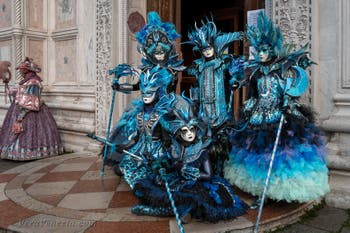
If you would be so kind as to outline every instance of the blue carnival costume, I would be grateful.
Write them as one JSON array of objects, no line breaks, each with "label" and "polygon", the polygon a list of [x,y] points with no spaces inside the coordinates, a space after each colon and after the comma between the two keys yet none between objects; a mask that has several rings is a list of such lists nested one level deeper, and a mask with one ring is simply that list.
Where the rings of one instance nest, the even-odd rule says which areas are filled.
[{"label": "blue carnival costume", "polygon": [[[177,101],[172,105],[173,111],[163,116],[162,123],[165,129],[170,130],[172,141],[170,150],[171,158],[167,168],[168,173],[167,178],[171,191],[172,197],[174,200],[180,215],[183,216],[189,213],[194,218],[212,222],[216,222],[220,220],[232,219],[245,213],[247,206],[235,195],[231,185],[224,179],[218,176],[213,176],[206,148],[210,143],[210,139],[206,139],[197,134],[202,131],[199,123],[193,115],[190,104],[184,99],[177,97]],[[160,181],[159,176],[156,176],[151,179],[143,179],[138,181],[135,185],[135,194],[141,199],[142,204],[134,206],[131,212],[141,215],[151,215],[162,216],[172,215],[167,191],[164,186]],[[190,140],[186,140],[184,135],[190,131]],[[160,213],[160,208],[164,211],[167,207],[169,211]]]},{"label": "blue carnival costume", "polygon": [[[193,66],[188,71],[189,74],[194,75],[196,79],[194,86],[191,90],[191,98],[195,101],[199,101],[199,118],[210,124],[211,127],[216,127],[221,125],[230,118],[231,114],[228,111],[230,103],[229,102],[230,91],[229,78],[227,78],[229,65],[233,58],[232,56],[223,54],[225,50],[231,43],[242,38],[242,33],[238,32],[230,33],[222,33],[217,31],[215,23],[208,20],[208,23],[199,28],[195,25],[195,30],[189,32],[188,35],[190,41],[185,42],[194,46],[193,51],[201,51],[202,57],[199,59],[195,60]],[[213,49],[213,54],[205,55],[205,50]]]},{"label": "blue carnival costume", "polygon": [[[168,110],[175,98],[173,94],[166,94],[166,89],[171,80],[168,72],[157,66],[140,74],[140,86],[142,97],[134,100],[122,116],[110,138],[110,142],[116,146],[112,150],[117,152],[109,156],[109,160],[118,160],[118,152],[124,155],[119,165],[121,171],[127,183],[133,188],[136,181],[145,178],[150,173],[147,164],[165,155],[164,150],[165,136],[159,121]],[[136,160],[129,154],[123,154],[123,149],[143,159],[143,162]],[[154,100],[150,103],[145,103],[144,98],[148,97],[154,95]]]},{"label": "blue carnival costume", "polygon": [[175,40],[181,36],[176,32],[175,25],[169,22],[165,23],[161,22],[161,20],[157,12],[148,12],[148,22],[142,29],[142,30],[136,33],[136,37],[139,43],[138,47],[138,51],[143,55],[142,62],[141,66],[139,67],[142,71],[151,69],[155,66],[159,66],[164,68],[173,75],[171,84],[169,85],[168,92],[171,92],[175,90],[177,82],[177,72],[182,71],[186,68],[183,65],[183,60],[178,58],[178,54],[176,50]]},{"label": "blue carnival costume", "polygon": [[290,52],[290,46],[283,44],[283,37],[279,28],[275,26],[265,15],[261,14],[258,19],[257,27],[249,26],[246,33],[249,40],[258,52],[254,61],[248,62],[246,68],[252,70],[248,80],[239,80],[242,84],[246,81],[249,83],[249,97],[242,110],[241,122],[247,126],[245,131],[237,132],[233,138],[233,146],[230,156],[230,160],[225,164],[224,175],[233,184],[245,191],[254,195],[260,195],[263,190],[278,125],[283,113],[285,120],[282,130],[266,196],[271,199],[278,200],[305,202],[319,198],[329,191],[328,178],[328,170],[326,166],[326,154],[325,143],[323,135],[315,125],[311,110],[297,102],[297,98],[306,90],[308,82],[307,75],[304,69],[312,63],[308,58],[304,48],[294,52]]},{"label": "blue carnival costume", "polygon": [[[170,80],[162,80],[163,85],[167,85],[166,92],[170,93],[175,90],[177,82],[177,72],[184,70],[183,61],[182,59],[178,59],[178,55],[176,51],[175,40],[180,37],[172,23],[163,23],[160,18],[157,12],[148,12],[148,22],[140,31],[136,33],[136,38],[139,43],[138,46],[138,51],[143,55],[141,67],[141,76],[149,75],[151,73],[155,73],[155,68],[156,70],[157,76],[162,75],[161,79],[167,78]],[[112,135],[111,140],[125,145],[132,144],[133,140],[128,140],[128,137],[134,132],[128,132],[132,129],[134,130],[136,126],[135,122],[136,120],[133,109],[128,109],[124,114],[118,126]],[[121,150],[117,151],[113,148],[108,147],[106,163],[112,166],[118,175],[122,175],[118,164],[121,160],[122,156]],[[119,80],[113,84],[113,89],[126,93],[130,93],[130,91],[136,91],[140,90],[140,85],[141,79],[133,84],[127,83],[119,83]],[[112,70],[118,76],[130,76],[134,79],[139,74],[128,64],[120,64]],[[139,106],[142,108],[141,100],[139,99],[132,104],[132,108]],[[123,148],[126,146],[119,146],[119,148]]]},{"label": "blue carnival costume", "polygon": [[230,63],[236,61],[232,56],[223,54],[230,44],[242,38],[242,32],[226,33],[218,32],[215,23],[211,20],[207,19],[207,23],[202,25],[199,29],[195,24],[195,29],[188,32],[189,41],[184,43],[194,45],[193,50],[201,53],[202,57],[194,61],[193,65],[188,71],[189,75],[194,75],[196,79],[193,88],[191,88],[191,99],[196,103],[198,110],[198,118],[207,123],[212,135],[212,143],[209,149],[209,153],[214,166],[215,173],[222,174],[223,161],[227,158],[230,148],[230,144],[228,138],[229,133],[227,131],[229,122],[233,120],[231,108],[233,93],[232,84],[232,80],[230,80],[228,71]]}]

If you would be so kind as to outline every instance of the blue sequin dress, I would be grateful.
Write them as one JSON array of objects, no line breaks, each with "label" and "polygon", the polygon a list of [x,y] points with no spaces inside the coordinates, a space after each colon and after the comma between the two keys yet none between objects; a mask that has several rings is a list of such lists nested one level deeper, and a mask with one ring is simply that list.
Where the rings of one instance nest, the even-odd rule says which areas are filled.
[{"label": "blue sequin dress", "polygon": [[326,151],[323,133],[315,126],[312,112],[293,98],[289,98],[288,106],[284,106],[286,102],[284,91],[286,83],[285,74],[280,64],[276,62],[267,66],[257,63],[254,68],[249,84],[250,90],[250,97],[243,106],[241,120],[247,127],[244,131],[235,133],[232,139],[233,148],[230,154],[230,159],[225,163],[224,175],[230,182],[244,191],[257,196],[261,194],[263,190],[279,122],[283,112],[286,119],[282,129],[281,135],[271,175],[270,183],[267,190],[266,196],[271,199],[278,200],[305,202],[317,199],[329,191],[328,178],[328,170],[326,164]]}]

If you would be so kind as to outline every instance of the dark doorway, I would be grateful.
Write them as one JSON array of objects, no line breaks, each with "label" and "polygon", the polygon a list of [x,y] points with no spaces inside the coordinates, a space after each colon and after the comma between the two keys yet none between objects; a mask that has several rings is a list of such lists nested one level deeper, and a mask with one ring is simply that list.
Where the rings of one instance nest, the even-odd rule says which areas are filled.
[{"label": "dark doorway", "polygon": [[[187,34],[190,27],[193,27],[195,22],[200,25],[202,20],[206,17],[213,17],[219,31],[225,32],[244,31],[247,20],[247,11],[252,10],[261,9],[265,7],[265,0],[186,0],[148,0],[147,5],[148,11],[154,10],[159,12],[163,20],[173,22],[176,26],[177,30],[181,35],[181,43],[188,40]],[[178,43],[178,48],[183,57],[185,66],[189,67],[195,59],[199,58],[201,56],[193,52],[191,46]],[[188,91],[194,80],[194,77],[189,76],[186,71],[179,75],[179,82],[177,90],[178,94],[183,91],[188,95]],[[242,42],[235,42],[233,45],[229,47],[228,52],[235,55],[248,55],[248,44],[243,40]],[[239,108],[242,104],[246,96],[246,90],[244,89],[235,92],[233,107],[236,117]]]},{"label": "dark doorway", "polygon": [[[187,34],[189,29],[194,27],[195,21],[199,25],[201,25],[201,21],[207,17],[213,17],[218,30],[224,32],[244,31],[245,29],[247,15],[247,11],[251,10],[260,9],[265,7],[264,0],[247,0],[243,1],[237,0],[193,0],[189,1],[181,0],[181,36],[182,34],[181,43],[188,40]],[[193,53],[191,46],[182,43],[181,50],[183,55],[185,66],[189,67],[195,59],[199,58],[200,54]],[[234,93],[233,106],[234,115],[238,117],[238,112],[243,103],[246,98],[246,89],[244,88]],[[248,55],[247,43],[241,41],[239,42],[235,42],[228,48],[228,53],[236,55]],[[189,90],[195,78],[190,76],[185,72],[183,71],[180,89],[188,96]]]}]

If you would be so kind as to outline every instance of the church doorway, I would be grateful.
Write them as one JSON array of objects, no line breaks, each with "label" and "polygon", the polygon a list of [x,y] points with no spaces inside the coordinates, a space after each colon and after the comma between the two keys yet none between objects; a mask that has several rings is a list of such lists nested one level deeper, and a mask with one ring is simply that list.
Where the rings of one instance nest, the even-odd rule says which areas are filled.
[{"label": "church doorway", "polygon": [[[176,26],[177,30],[181,35],[181,40],[177,45],[181,55],[183,57],[185,66],[189,67],[195,59],[199,58],[201,54],[193,53],[191,45],[181,44],[188,40],[187,34],[189,29],[194,27],[195,21],[199,26],[202,20],[208,17],[213,17],[218,30],[225,32],[244,31],[247,20],[247,12],[251,10],[261,9],[265,8],[265,0],[193,0],[189,1],[181,0],[147,0],[147,11],[157,11],[163,20],[173,22]],[[186,71],[179,75],[179,81],[177,91],[178,94],[184,92],[188,96],[189,90],[195,78],[191,77]],[[228,53],[236,55],[243,55],[248,56],[248,44],[244,41],[236,42],[228,48]],[[243,89],[235,92],[233,103],[233,110],[237,117],[239,108],[246,97],[246,90]]]}]

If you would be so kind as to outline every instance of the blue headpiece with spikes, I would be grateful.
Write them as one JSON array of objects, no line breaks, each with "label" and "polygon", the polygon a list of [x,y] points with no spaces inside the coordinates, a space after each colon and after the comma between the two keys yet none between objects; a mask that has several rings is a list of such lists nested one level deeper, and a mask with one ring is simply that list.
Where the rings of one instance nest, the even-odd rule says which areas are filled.
[{"label": "blue headpiece with spikes", "polygon": [[194,46],[193,49],[195,51],[199,51],[204,49],[208,47],[213,47],[216,54],[221,55],[231,42],[242,39],[243,37],[243,33],[239,32],[227,33],[223,33],[218,31],[213,19],[206,18],[206,22],[202,20],[202,26],[198,28],[197,23],[195,23],[194,28],[189,31],[188,34],[189,41],[183,43],[186,44],[190,44]]},{"label": "blue headpiece with spikes", "polygon": [[191,99],[187,98],[183,93],[182,96],[177,96],[177,99],[175,103],[172,107],[172,111],[171,112],[172,116],[170,120],[168,119],[166,124],[165,129],[173,135],[175,135],[182,127],[187,126],[187,127],[194,126],[198,129],[199,129],[199,137],[202,132],[204,127],[203,128],[202,122],[199,121],[195,115],[193,111],[193,106],[194,104]]},{"label": "blue headpiece with spikes", "polygon": [[160,66],[156,66],[151,69],[149,69],[145,71],[140,74],[140,89],[142,93],[147,93],[154,92],[158,90],[159,90],[159,94],[161,95],[166,93],[166,90],[172,79],[172,75],[168,72],[166,68],[161,68]]},{"label": "blue headpiece with spikes", "polygon": [[[175,25],[169,22],[163,23],[160,18],[160,17],[157,12],[149,12],[148,15],[148,22],[140,31],[136,33],[136,37],[139,43],[143,46],[147,46],[148,42],[152,42],[147,40],[153,39],[153,43],[162,42],[166,42],[165,39],[168,40],[172,41],[180,37],[180,35],[176,32]],[[150,35],[153,35],[151,39]],[[161,36],[165,36],[167,38],[165,38]]]},{"label": "blue headpiece with spikes", "polygon": [[281,31],[279,27],[274,25],[274,23],[262,12],[260,12],[260,13],[257,20],[257,24],[256,26],[252,25],[252,26],[247,25],[246,35],[248,39],[255,49],[258,51],[260,47],[264,45],[268,45],[273,53],[278,56],[283,49],[283,36]]},{"label": "blue headpiece with spikes", "polygon": [[[136,37],[139,43],[138,47],[138,51],[148,60],[155,64],[166,63],[174,55],[176,55],[175,44],[175,40],[181,36],[176,32],[175,25],[169,22],[163,23],[160,18],[157,12],[148,12],[148,22],[140,31],[136,33]],[[155,59],[155,54],[164,54],[164,60],[159,60]]]}]

